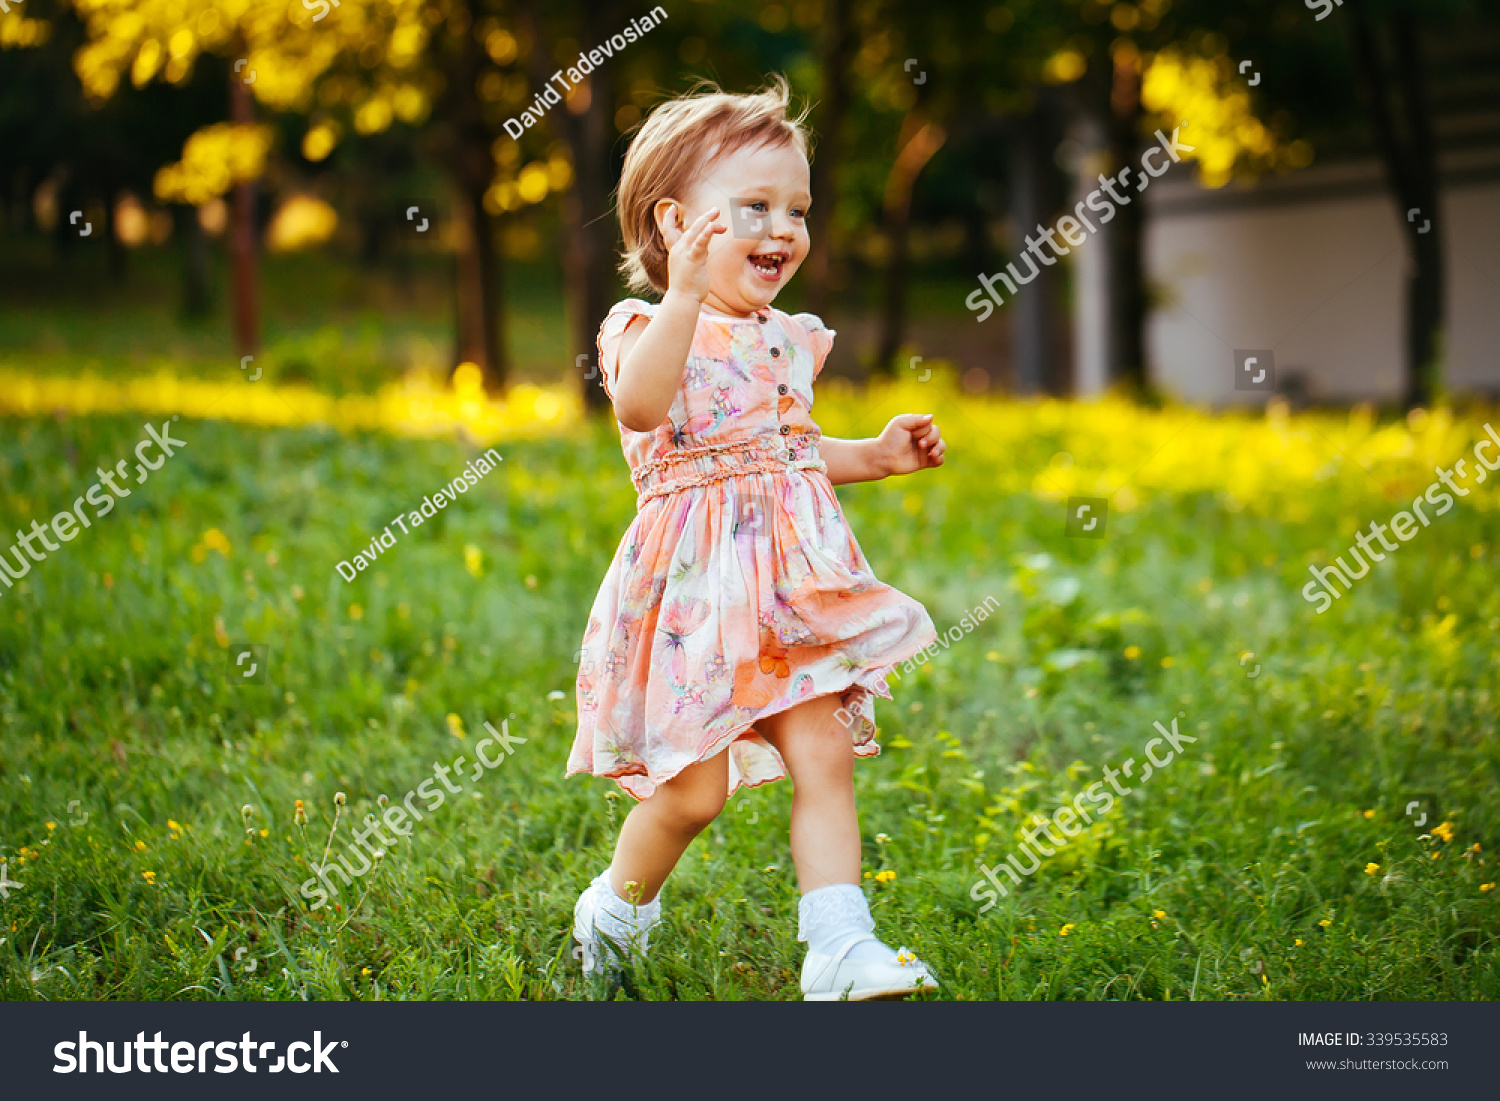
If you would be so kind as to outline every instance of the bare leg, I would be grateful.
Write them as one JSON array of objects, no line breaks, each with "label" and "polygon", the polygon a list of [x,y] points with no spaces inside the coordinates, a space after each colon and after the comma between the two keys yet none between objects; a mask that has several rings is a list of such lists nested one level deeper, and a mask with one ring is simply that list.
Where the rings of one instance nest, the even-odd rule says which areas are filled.
[{"label": "bare leg", "polygon": [[860,883],[861,845],[853,785],[854,750],[848,730],[834,717],[841,705],[840,697],[833,695],[811,700],[757,723],[757,728],[778,751],[788,767],[794,787],[790,842],[801,894],[834,884],[856,884]]},{"label": "bare leg", "polygon": [[[653,795],[631,808],[618,838],[611,868],[611,884],[617,896],[641,906],[653,900],[689,844],[721,811],[728,795],[728,750],[683,769],[676,777],[658,786]],[[639,886],[634,891],[626,885],[633,883]]]}]

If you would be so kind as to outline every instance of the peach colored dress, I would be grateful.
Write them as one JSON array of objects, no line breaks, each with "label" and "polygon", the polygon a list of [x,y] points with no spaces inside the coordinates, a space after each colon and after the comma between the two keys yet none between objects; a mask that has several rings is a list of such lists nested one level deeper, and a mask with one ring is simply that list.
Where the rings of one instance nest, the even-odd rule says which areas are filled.
[{"label": "peach colored dress", "polygon": [[[840,718],[861,758],[878,754],[873,697],[891,698],[885,674],[937,639],[932,621],[922,604],[875,578],[846,521],[818,453],[820,431],[811,418],[812,388],[835,336],[815,316],[767,309],[745,320],[701,314],[681,384],[663,424],[648,433],[620,427],[623,450],[638,492],[638,514],[625,533],[595,599],[584,634],[576,687],[578,728],[566,770],[614,778],[632,797],[643,799],[687,766],[730,750],[729,792],[783,778],[787,773],[780,755],[755,729],[756,722],[814,697],[840,695]],[[616,305],[602,324],[598,340],[601,381],[611,396],[622,335],[635,314],[652,316],[657,306],[632,298]]]}]

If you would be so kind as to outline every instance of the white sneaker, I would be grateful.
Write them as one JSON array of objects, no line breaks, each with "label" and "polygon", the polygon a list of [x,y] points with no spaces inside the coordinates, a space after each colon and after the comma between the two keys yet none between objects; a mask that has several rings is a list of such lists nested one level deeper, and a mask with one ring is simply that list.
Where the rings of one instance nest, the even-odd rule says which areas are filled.
[{"label": "white sneaker", "polygon": [[851,1001],[904,997],[924,989],[934,989],[939,985],[926,966],[904,946],[898,950],[895,962],[847,960],[847,955],[854,946],[874,937],[860,935],[849,940],[833,956],[808,952],[801,973],[801,987],[806,1001],[836,1001],[846,998]]},{"label": "white sneaker", "polygon": [[624,941],[608,938],[599,930],[597,922],[600,911],[600,889],[612,890],[606,879],[593,881],[581,894],[575,904],[575,921],[572,933],[577,944],[574,950],[574,958],[581,960],[583,976],[599,974],[617,978],[621,971],[621,957],[628,956],[638,960],[644,959],[654,921]]}]

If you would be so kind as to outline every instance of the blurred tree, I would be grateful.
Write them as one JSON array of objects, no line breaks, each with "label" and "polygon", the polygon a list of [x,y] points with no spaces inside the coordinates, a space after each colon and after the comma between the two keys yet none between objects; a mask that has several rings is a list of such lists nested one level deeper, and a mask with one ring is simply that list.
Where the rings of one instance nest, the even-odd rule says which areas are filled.
[{"label": "blurred tree", "polygon": [[[225,114],[223,73],[201,73],[186,81],[182,92],[154,85],[91,107],[70,61],[84,41],[84,29],[71,11],[52,0],[30,0],[0,15],[0,83],[7,91],[0,99],[0,147],[17,229],[29,223],[34,196],[50,213],[49,227],[60,258],[66,262],[79,246],[79,235],[67,212],[87,208],[105,212],[105,221],[89,236],[109,249],[110,271],[117,280],[124,277],[126,251],[114,219],[117,204],[126,196],[149,197],[155,170],[176,156],[187,136]],[[179,239],[192,246],[184,250],[184,312],[201,317],[210,307],[205,241],[195,219]]]},{"label": "blurred tree", "polygon": [[[508,70],[523,53],[515,35],[502,24],[503,0],[302,0],[300,7],[276,0],[246,0],[232,9],[202,0],[71,0],[87,27],[88,41],[74,58],[83,87],[100,103],[110,98],[126,73],[138,88],[159,76],[174,85],[184,81],[201,53],[214,53],[233,60],[234,125],[202,131],[184,145],[182,160],[157,174],[157,195],[201,204],[258,178],[269,154],[270,131],[248,121],[250,97],[274,112],[306,112],[311,116],[301,153],[313,164],[335,149],[347,125],[362,135],[380,134],[399,122],[413,127],[433,119],[431,151],[446,168],[453,192],[455,267],[455,360],[477,363],[489,388],[500,388],[507,378],[496,216],[543,199],[570,182],[571,166],[529,164],[514,181],[506,179],[493,154],[505,117],[524,103],[524,83]],[[241,198],[235,205],[237,270],[248,271],[254,256],[249,204]],[[241,283],[240,322],[253,318],[253,306]]]},{"label": "blurred tree", "polygon": [[1441,382],[1441,339],[1445,309],[1445,268],[1442,232],[1426,231],[1441,225],[1438,150],[1423,56],[1423,15],[1434,14],[1430,0],[1421,12],[1409,3],[1386,4],[1368,10],[1362,2],[1348,5],[1349,40],[1375,141],[1399,210],[1407,212],[1402,222],[1413,260],[1407,272],[1405,372],[1404,402],[1410,407],[1428,404]]},{"label": "blurred tree", "polygon": [[[582,81],[570,87],[562,109],[549,112],[545,121],[567,149],[573,168],[573,185],[563,194],[561,210],[565,241],[563,264],[569,299],[569,363],[587,355],[591,369],[582,372],[580,382],[586,405],[595,409],[608,407],[607,395],[596,381],[595,337],[610,306],[617,231],[610,200],[612,175],[609,151],[616,132],[610,110],[616,98],[615,65],[604,64],[583,75]],[[571,5],[550,4],[544,14],[535,0],[517,0],[521,25],[535,45],[528,55],[532,88],[548,88],[554,73],[578,60],[576,46],[586,51],[619,31],[634,9],[619,0],[599,0]]]},{"label": "blurred tree", "polygon": [[805,263],[808,286],[806,301],[808,311],[823,317],[829,305],[831,288],[841,164],[845,155],[845,133],[852,95],[853,63],[860,40],[855,28],[855,0],[824,0],[820,14],[822,24],[817,46],[819,93],[810,120],[818,136],[811,168],[811,192],[817,200],[816,223],[823,230],[813,234]]}]

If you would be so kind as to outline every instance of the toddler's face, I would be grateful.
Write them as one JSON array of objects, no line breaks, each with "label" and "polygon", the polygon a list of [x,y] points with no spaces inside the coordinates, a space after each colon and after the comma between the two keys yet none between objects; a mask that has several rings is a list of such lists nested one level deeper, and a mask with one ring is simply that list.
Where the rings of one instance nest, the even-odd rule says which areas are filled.
[{"label": "toddler's face", "polygon": [[687,225],[707,209],[719,208],[719,220],[729,231],[711,237],[708,258],[710,293],[705,304],[722,312],[744,317],[769,305],[806,257],[810,243],[805,221],[810,202],[810,172],[806,157],[791,144],[777,147],[743,148],[719,160],[710,173],[684,200]]}]

